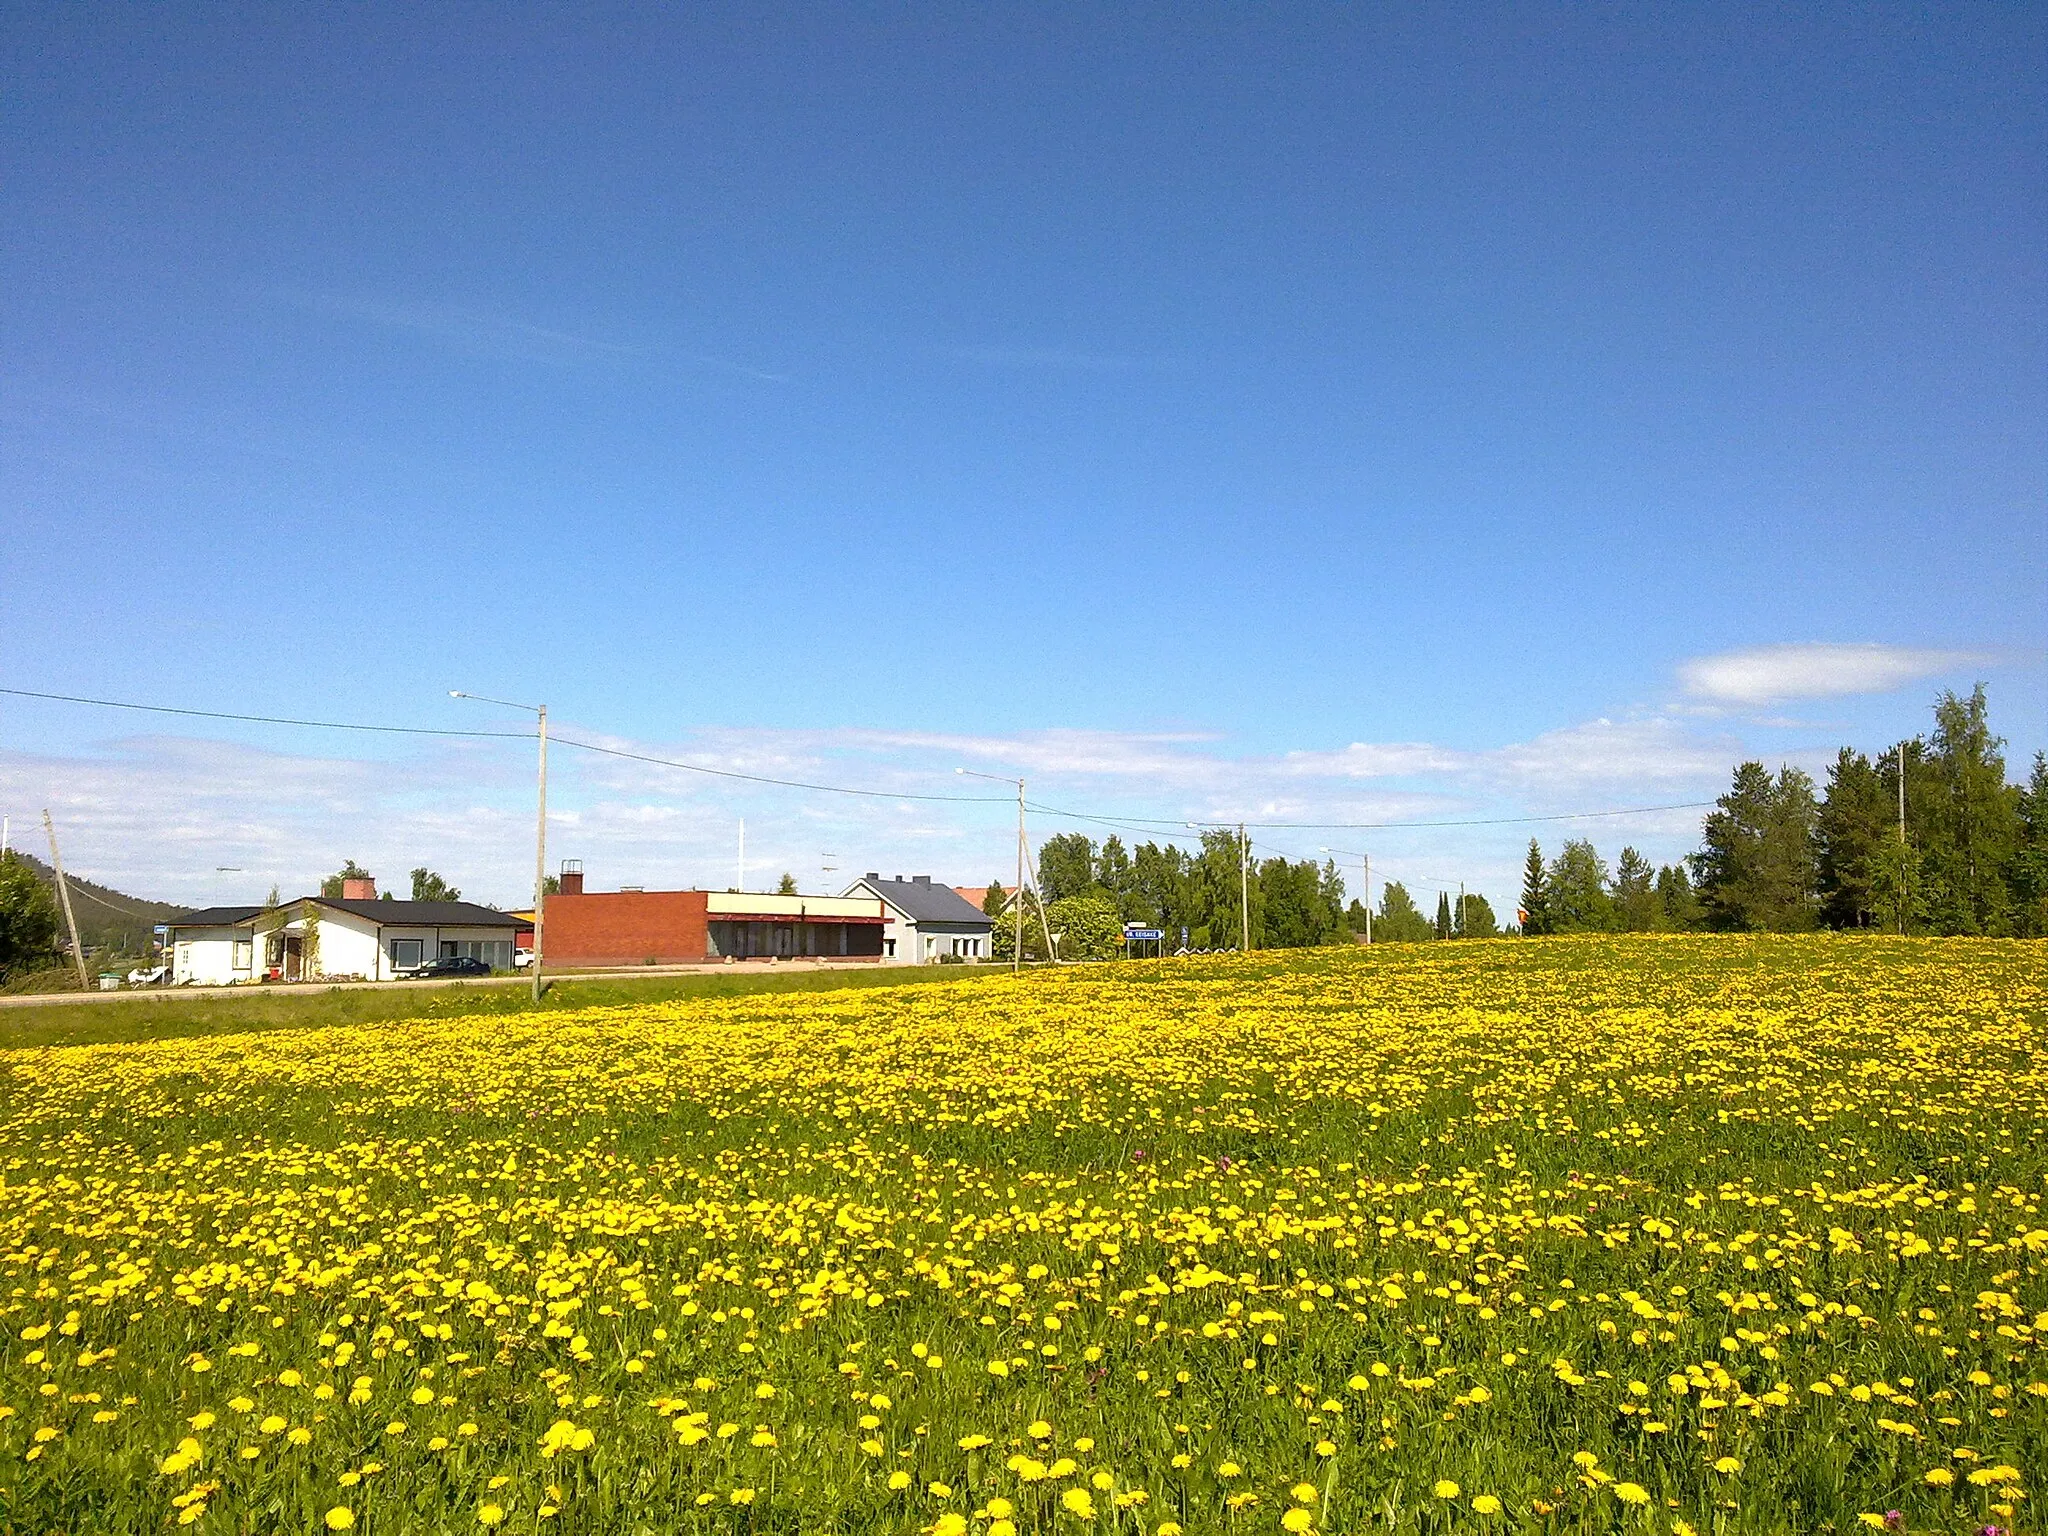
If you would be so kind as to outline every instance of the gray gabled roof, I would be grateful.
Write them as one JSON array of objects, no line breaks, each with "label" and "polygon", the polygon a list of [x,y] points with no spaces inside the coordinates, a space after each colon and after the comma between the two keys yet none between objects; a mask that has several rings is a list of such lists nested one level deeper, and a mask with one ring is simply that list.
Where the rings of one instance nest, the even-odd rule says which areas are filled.
[{"label": "gray gabled roof", "polygon": [[[485,927],[522,928],[532,926],[528,920],[472,903],[459,901],[360,900],[316,897],[303,897],[280,903],[276,910],[285,921],[292,920],[306,901],[342,911],[386,926],[425,927]],[[177,928],[241,926],[262,915],[266,909],[260,906],[225,906],[202,909],[170,919],[166,927]]]},{"label": "gray gabled roof", "polygon": [[916,922],[939,922],[977,925],[993,929],[993,920],[964,899],[950,886],[928,880],[882,879],[871,872],[859,882]]},{"label": "gray gabled roof", "polygon": [[388,926],[481,926],[515,928],[528,927],[529,923],[504,912],[463,901],[410,901],[406,900],[315,898],[320,905],[340,910]]},{"label": "gray gabled roof", "polygon": [[242,925],[265,910],[259,906],[219,906],[195,910],[166,920],[166,928],[209,927],[228,927]]}]

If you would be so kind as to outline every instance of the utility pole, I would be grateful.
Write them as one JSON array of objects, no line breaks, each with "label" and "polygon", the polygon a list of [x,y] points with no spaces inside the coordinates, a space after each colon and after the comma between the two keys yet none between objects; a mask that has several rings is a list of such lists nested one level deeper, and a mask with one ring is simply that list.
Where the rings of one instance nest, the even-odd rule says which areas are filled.
[{"label": "utility pole", "polygon": [[535,918],[535,939],[532,972],[532,998],[537,1005],[543,997],[544,912],[546,893],[546,859],[545,836],[547,812],[547,711],[544,704],[536,706],[538,726],[538,795],[536,839]]},{"label": "utility pole", "polygon": [[1459,885],[1460,894],[1455,936],[1462,938],[1466,936],[1466,899],[1464,882],[1460,880]]},{"label": "utility pole", "polygon": [[[1014,785],[1017,792],[1017,824],[1015,886],[1013,897],[1014,927],[1013,960],[1013,974],[1020,973],[1025,925],[1023,901],[1028,843],[1026,829],[1025,780],[956,767],[955,773]],[[1041,904],[1041,926],[1046,932],[1049,962],[1053,960],[1049,928],[1045,922]]]},{"label": "utility pole", "polygon": [[1252,947],[1250,941],[1248,887],[1249,861],[1249,844],[1245,824],[1240,823],[1239,830],[1241,890],[1241,949],[1248,953]]},{"label": "utility pole", "polygon": [[450,696],[525,710],[536,715],[538,724],[538,782],[534,900],[534,946],[531,974],[533,1000],[537,1005],[543,997],[544,915],[546,891],[547,747],[547,710],[545,705],[531,705],[470,694],[459,690],[450,690]]},{"label": "utility pole", "polygon": [[1899,778],[1898,789],[1898,834],[1900,849],[1900,882],[1898,914],[1898,932],[1904,936],[1907,902],[1905,883],[1907,871],[1906,860],[1907,841],[1906,828],[1906,744],[1902,739],[1898,749]]},{"label": "utility pole", "polygon": [[69,932],[74,959],[82,991],[89,990],[84,952],[80,941],[67,880],[63,869],[53,822],[46,807],[43,816],[51,852],[53,870]]}]

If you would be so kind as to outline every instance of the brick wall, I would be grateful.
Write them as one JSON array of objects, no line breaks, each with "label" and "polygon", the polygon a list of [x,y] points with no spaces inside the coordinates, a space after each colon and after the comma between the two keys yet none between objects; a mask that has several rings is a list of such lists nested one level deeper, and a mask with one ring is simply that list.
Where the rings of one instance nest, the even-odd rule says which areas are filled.
[{"label": "brick wall", "polygon": [[545,909],[545,965],[640,966],[651,959],[657,963],[702,963],[707,957],[707,895],[700,891],[673,892],[613,892],[549,897]]}]

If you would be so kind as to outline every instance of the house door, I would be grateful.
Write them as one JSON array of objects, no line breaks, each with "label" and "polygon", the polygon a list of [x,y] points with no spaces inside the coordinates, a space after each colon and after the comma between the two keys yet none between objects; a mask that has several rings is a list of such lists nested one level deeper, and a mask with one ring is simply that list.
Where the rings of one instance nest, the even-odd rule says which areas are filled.
[{"label": "house door", "polygon": [[303,941],[301,936],[288,934],[284,938],[283,971],[283,979],[287,981],[297,981],[303,978]]}]

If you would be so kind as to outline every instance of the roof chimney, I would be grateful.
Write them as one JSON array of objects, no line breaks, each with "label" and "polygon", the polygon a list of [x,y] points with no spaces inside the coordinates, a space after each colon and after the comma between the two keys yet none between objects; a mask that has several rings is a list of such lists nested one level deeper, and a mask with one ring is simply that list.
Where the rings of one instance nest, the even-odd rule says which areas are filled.
[{"label": "roof chimney", "polygon": [[568,859],[562,861],[558,881],[558,894],[566,896],[571,895],[580,895],[584,893],[584,872],[581,860]]},{"label": "roof chimney", "polygon": [[878,882],[880,878],[878,872],[866,872],[863,878],[869,882]]},{"label": "roof chimney", "polygon": [[342,882],[341,900],[352,900],[373,901],[377,899],[377,894],[374,876],[345,877]]},{"label": "roof chimney", "polygon": [[913,877],[913,882],[922,885],[927,885],[931,884],[931,876],[928,874],[921,874]]}]

